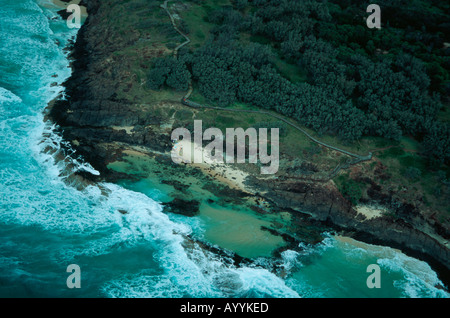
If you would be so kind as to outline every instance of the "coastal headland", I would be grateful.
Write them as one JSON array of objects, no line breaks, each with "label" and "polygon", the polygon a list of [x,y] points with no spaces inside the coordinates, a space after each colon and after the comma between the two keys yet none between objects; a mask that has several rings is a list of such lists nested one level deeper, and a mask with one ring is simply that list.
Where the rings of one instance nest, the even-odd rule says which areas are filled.
[{"label": "coastal headland", "polygon": [[[393,190],[385,174],[386,167],[375,152],[371,159],[340,170],[336,178],[326,178],[337,165],[349,161],[343,153],[315,144],[291,128],[287,129],[287,136],[280,141],[280,169],[275,175],[261,175],[257,166],[243,164],[175,164],[171,159],[170,153],[174,145],[170,135],[174,128],[193,124],[194,119],[201,119],[207,123],[220,122],[222,126],[243,127],[238,114],[231,114],[212,109],[191,109],[179,102],[186,92],[173,90],[154,91],[146,85],[147,74],[155,58],[171,54],[167,44],[184,41],[173,31],[170,20],[158,1],[147,3],[132,1],[128,4],[125,16],[118,1],[82,0],[80,4],[85,6],[89,15],[80,30],[71,52],[73,74],[65,84],[67,99],[56,100],[49,106],[47,117],[59,125],[62,134],[80,156],[100,172],[99,177],[83,171],[78,176],[90,182],[152,179],[157,186],[170,188],[172,198],[162,198],[169,212],[196,215],[202,203],[198,196],[202,194],[207,203],[222,202],[243,206],[262,215],[273,215],[284,221],[278,228],[261,225],[261,229],[271,235],[281,237],[285,243],[320,242],[322,231],[332,231],[367,243],[390,246],[410,255],[426,261],[439,273],[441,280],[448,285],[450,265],[449,233],[448,224],[437,219],[433,211],[421,200],[415,200],[400,190]],[[339,182],[350,178],[367,185],[363,194],[354,202],[339,186]],[[246,121],[249,126],[268,119],[261,114],[253,114],[253,123]],[[302,145],[303,151],[297,155],[292,153],[291,142]],[[279,251],[279,241],[273,240],[274,250]]]}]

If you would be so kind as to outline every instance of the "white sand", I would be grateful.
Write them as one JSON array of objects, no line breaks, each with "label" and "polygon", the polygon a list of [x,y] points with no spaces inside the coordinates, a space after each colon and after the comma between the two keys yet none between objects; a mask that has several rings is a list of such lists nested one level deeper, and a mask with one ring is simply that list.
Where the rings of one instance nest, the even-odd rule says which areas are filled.
[{"label": "white sand", "polygon": [[380,217],[385,213],[387,212],[387,209],[382,207],[377,207],[365,205],[359,205],[357,206],[356,207],[356,211],[360,214],[364,215],[367,219],[371,219],[375,218]]},{"label": "white sand", "polygon": [[[374,252],[380,252],[380,251],[379,247],[382,245],[377,245],[369,244],[359,241],[356,240],[350,237],[338,235],[334,236],[334,238],[338,241],[352,245],[359,248]],[[392,251],[401,252],[401,250],[389,247]]]},{"label": "white sand", "polygon": [[133,132],[131,132],[134,127],[135,126],[112,126],[111,128],[114,130],[119,131],[121,130],[125,130],[127,134],[131,134]]},{"label": "white sand", "polygon": [[[172,151],[177,157],[179,161],[200,168],[203,172],[228,185],[232,188],[241,190],[245,192],[249,192],[249,190],[243,183],[249,174],[235,167],[239,164],[227,164],[223,162],[213,160],[209,157],[203,157],[203,151],[202,147],[189,140],[182,140],[176,142]],[[195,163],[193,158],[203,158],[201,163]]]}]

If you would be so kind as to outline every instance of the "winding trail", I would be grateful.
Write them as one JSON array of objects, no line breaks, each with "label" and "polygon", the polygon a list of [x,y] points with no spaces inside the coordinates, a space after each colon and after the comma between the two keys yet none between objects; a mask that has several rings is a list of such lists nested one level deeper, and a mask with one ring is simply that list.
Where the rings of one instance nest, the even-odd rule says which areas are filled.
[{"label": "winding trail", "polygon": [[182,43],[175,48],[173,53],[175,58],[176,57],[177,57],[179,49],[186,45],[190,43],[191,41],[189,37],[179,30],[177,26],[174,18],[170,12],[167,5],[170,0],[165,0],[163,4],[160,5],[160,7],[164,9],[170,18],[172,24],[175,30],[186,39],[186,41]]},{"label": "winding trail", "polygon": [[[212,109],[230,112],[238,112],[264,114],[280,120],[301,132],[308,138],[315,143],[327,148],[340,152],[354,158],[356,158],[343,164],[340,164],[324,179],[328,180],[335,176],[340,170],[363,161],[368,161],[372,159],[372,152],[370,152],[365,156],[356,154],[325,143],[315,138],[302,128],[282,116],[266,111],[252,110],[236,109],[204,105],[190,101],[189,98],[193,91],[192,80],[190,80],[187,93],[184,96],[181,101],[182,104],[189,107],[194,108]],[[180,48],[190,43],[189,37],[178,29],[174,18],[167,5],[170,0],[166,0],[159,6],[164,9],[168,15],[175,30],[187,40],[176,47],[173,53],[174,57],[177,57]],[[324,181],[326,180],[321,180],[317,179],[317,181]]]}]

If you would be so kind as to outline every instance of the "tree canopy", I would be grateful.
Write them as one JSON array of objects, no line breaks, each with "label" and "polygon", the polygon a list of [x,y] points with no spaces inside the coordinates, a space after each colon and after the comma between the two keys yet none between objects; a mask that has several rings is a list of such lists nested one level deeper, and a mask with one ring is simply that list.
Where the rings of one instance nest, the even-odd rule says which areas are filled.
[{"label": "tree canopy", "polygon": [[[450,88],[450,50],[444,46],[444,41],[450,41],[449,7],[434,1],[430,16],[418,13],[422,10],[430,10],[423,7],[423,1],[412,1],[406,10],[399,4],[386,0],[379,4],[391,9],[383,18],[382,30],[372,30],[366,27],[363,19],[366,15],[364,4],[353,0],[338,1],[234,0],[232,6],[225,6],[210,12],[207,20],[216,25],[211,31],[210,40],[198,49],[180,54],[178,61],[171,57],[157,60],[149,75],[149,86],[158,89],[164,85],[181,90],[186,88],[191,75],[202,95],[212,102],[224,107],[239,101],[275,111],[298,120],[307,126],[319,132],[336,134],[344,140],[353,141],[363,136],[377,136],[397,140],[403,135],[412,136],[422,142],[424,153],[437,162],[450,163],[449,124],[438,120],[438,112],[444,108],[443,101],[447,101]],[[279,72],[274,61],[280,58],[290,64],[298,66],[307,72],[306,82],[292,83]],[[242,39],[243,34],[259,39],[258,43]],[[391,12],[398,12],[410,25],[400,21]]]}]

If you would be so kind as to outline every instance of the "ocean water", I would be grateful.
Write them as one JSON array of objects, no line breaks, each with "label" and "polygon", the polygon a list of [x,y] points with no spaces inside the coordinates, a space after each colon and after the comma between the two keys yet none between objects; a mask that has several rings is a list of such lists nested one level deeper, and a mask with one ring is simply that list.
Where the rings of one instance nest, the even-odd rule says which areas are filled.
[{"label": "ocean water", "polygon": [[[0,297],[449,297],[446,292],[435,287],[439,282],[437,275],[427,264],[387,247],[352,244],[330,236],[317,246],[304,246],[303,252],[284,251],[280,260],[261,256],[245,266],[234,266],[228,257],[205,250],[189,240],[189,236],[209,228],[204,220],[174,217],[164,213],[158,198],[114,184],[92,185],[83,190],[78,190],[65,182],[67,172],[79,169],[95,172],[87,163],[69,158],[71,165],[54,158],[60,154],[64,141],[55,131],[55,127],[44,120],[43,111],[50,100],[63,92],[59,85],[70,76],[69,62],[62,48],[76,35],[76,29],[68,29],[52,10],[40,6],[36,0],[0,0],[0,152]],[[366,284],[367,275],[366,269],[369,264],[378,264],[381,269],[381,289],[369,289]],[[66,270],[69,264],[78,264],[81,270],[81,288],[69,289],[66,284],[69,274]],[[125,215],[118,210],[127,210]]]}]

